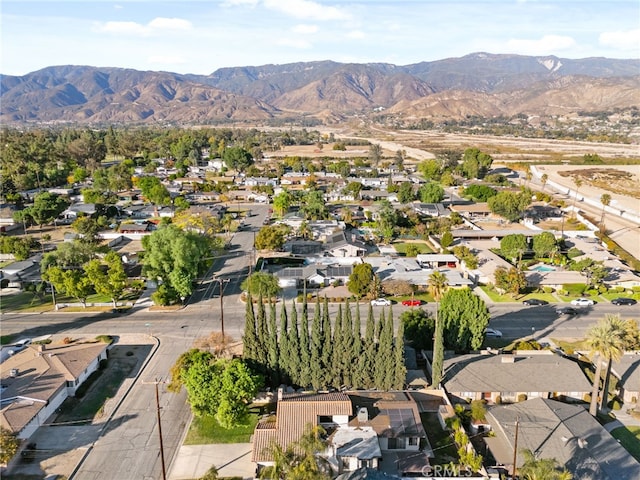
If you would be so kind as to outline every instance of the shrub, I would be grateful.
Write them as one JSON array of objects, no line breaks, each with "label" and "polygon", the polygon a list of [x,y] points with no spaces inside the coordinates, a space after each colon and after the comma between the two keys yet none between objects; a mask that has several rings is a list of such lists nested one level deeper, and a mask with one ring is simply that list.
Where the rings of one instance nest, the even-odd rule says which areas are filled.
[{"label": "shrub", "polygon": [[34,341],[31,343],[38,345],[45,345],[53,343],[51,339],[43,339],[41,340]]},{"label": "shrub", "polygon": [[582,283],[578,283],[574,284],[565,284],[564,283],[563,288],[567,293],[567,295],[572,296],[579,296],[583,294],[581,293],[584,293],[586,289],[586,284]]},{"label": "shrub", "polygon": [[583,401],[587,403],[590,403],[591,401],[591,394],[587,393],[583,396]]},{"label": "shrub", "polygon": [[606,286],[604,285],[600,285],[598,288],[598,292],[601,294],[607,293],[608,290]]},{"label": "shrub", "polygon": [[549,294],[553,293],[554,291],[555,290],[551,287],[545,286],[543,288],[543,292]]},{"label": "shrub", "polygon": [[500,395],[496,396],[495,400],[495,404],[498,405],[502,404],[502,399]]},{"label": "shrub", "polygon": [[72,343],[73,341],[74,340],[70,337],[65,337],[62,341],[63,344],[67,345]]},{"label": "shrub", "polygon": [[519,402],[523,402],[527,400],[527,395],[523,393],[522,393],[518,395],[517,400]]},{"label": "shrub", "polygon": [[622,407],[622,405],[618,399],[614,399],[611,403],[611,408],[616,411],[619,411]]},{"label": "shrub", "polygon": [[575,247],[573,247],[567,252],[567,256],[570,260],[571,259],[575,258],[584,254],[585,253]]},{"label": "shrub", "polygon": [[109,335],[100,335],[96,337],[96,340],[104,343],[111,344],[113,341],[113,337]]}]

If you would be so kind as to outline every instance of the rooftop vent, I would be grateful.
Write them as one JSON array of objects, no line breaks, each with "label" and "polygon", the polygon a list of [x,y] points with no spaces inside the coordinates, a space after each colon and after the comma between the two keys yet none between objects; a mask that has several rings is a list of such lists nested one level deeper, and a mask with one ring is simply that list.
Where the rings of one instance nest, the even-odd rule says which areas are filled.
[{"label": "rooftop vent", "polygon": [[361,407],[360,409],[359,407],[357,414],[357,418],[358,422],[363,423],[365,423],[369,421],[368,411],[366,407]]}]

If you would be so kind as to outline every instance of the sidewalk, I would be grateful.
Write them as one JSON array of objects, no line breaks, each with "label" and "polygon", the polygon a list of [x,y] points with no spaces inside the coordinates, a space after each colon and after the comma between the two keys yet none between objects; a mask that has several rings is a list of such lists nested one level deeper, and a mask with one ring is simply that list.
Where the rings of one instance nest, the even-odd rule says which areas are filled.
[{"label": "sidewalk", "polygon": [[252,444],[246,444],[221,444],[199,445],[182,445],[179,449],[168,476],[169,480],[181,480],[201,478],[212,465],[216,467],[221,477],[239,477],[252,480],[255,476],[255,465],[251,460]]},{"label": "sidewalk", "polygon": [[617,419],[604,425],[605,429],[609,432],[621,427],[640,427],[640,419],[628,414],[624,406],[623,405],[623,409],[616,411],[611,411],[616,418]]}]

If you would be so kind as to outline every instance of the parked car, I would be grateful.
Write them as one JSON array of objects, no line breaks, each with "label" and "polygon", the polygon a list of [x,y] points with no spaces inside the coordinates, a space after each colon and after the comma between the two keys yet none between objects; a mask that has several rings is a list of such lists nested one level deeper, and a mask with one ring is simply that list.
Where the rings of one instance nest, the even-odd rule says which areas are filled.
[{"label": "parked car", "polygon": [[571,305],[578,306],[591,306],[595,304],[596,303],[592,300],[587,298],[578,298],[571,301]]},{"label": "parked car", "polygon": [[502,338],[502,332],[498,330],[491,328],[487,328],[485,331],[485,336],[488,338]]},{"label": "parked car", "polygon": [[378,298],[378,299],[371,300],[371,302],[370,302],[372,306],[389,306],[391,305],[391,301],[387,299],[382,298]]},{"label": "parked car", "polygon": [[531,306],[536,306],[547,305],[549,302],[545,300],[534,298],[529,298],[531,299],[527,299],[522,302],[524,305]]},{"label": "parked car", "polygon": [[409,307],[417,306],[421,305],[422,302],[420,300],[412,299],[408,299],[410,300],[406,300],[402,301],[402,305],[405,306],[411,306]]},{"label": "parked car", "polygon": [[575,308],[569,307],[560,307],[556,309],[556,313],[559,315],[574,315],[578,313],[578,312]]},{"label": "parked car", "polygon": [[632,298],[621,297],[612,300],[611,303],[615,305],[634,305],[638,302],[636,300]]}]

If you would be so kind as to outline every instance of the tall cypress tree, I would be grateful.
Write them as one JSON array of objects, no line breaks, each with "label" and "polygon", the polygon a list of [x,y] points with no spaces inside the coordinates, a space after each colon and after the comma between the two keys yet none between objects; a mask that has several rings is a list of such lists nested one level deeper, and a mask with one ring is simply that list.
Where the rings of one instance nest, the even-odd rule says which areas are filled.
[{"label": "tall cypress tree", "polygon": [[322,320],[322,342],[321,357],[322,361],[321,363],[323,371],[323,385],[332,385],[331,372],[333,354],[332,335],[328,301],[326,296],[323,303]]},{"label": "tall cypress tree", "polygon": [[288,368],[288,375],[294,385],[301,385],[300,378],[300,369],[301,365],[300,352],[300,343],[298,327],[297,309],[296,307],[295,300],[293,300],[291,310],[289,331],[288,334],[289,361]]},{"label": "tall cypress tree", "polygon": [[310,344],[310,353],[311,383],[312,387],[317,390],[323,386],[322,346],[323,338],[322,334],[321,309],[319,298],[316,298],[316,303],[314,313],[314,317],[312,322]]},{"label": "tall cypress tree", "polygon": [[432,388],[439,388],[439,385],[442,379],[444,356],[444,321],[436,317],[436,326],[434,336],[433,365],[432,363]]},{"label": "tall cypress tree", "polygon": [[311,357],[309,333],[308,310],[307,305],[306,290],[305,292],[302,308],[302,313],[300,325],[300,377],[299,384],[303,387],[308,387],[311,383],[311,367],[310,365]]},{"label": "tall cypress tree", "polygon": [[348,298],[345,303],[345,311],[342,332],[342,347],[343,351],[342,358],[342,366],[343,384],[350,386],[353,386],[353,374],[355,363],[358,359],[354,354],[354,345],[353,324],[350,304]]},{"label": "tall cypress tree", "polygon": [[375,388],[382,390],[387,390],[387,371],[389,367],[389,357],[392,352],[391,345],[392,339],[388,339],[388,328],[384,309],[382,309],[376,328],[378,332],[377,353],[375,357],[374,372],[374,378]]},{"label": "tall cypress tree", "polygon": [[288,317],[284,300],[280,310],[280,326],[278,340],[279,350],[280,354],[279,361],[281,382],[289,385],[290,379],[288,375],[290,364],[290,352],[288,334],[289,327],[288,324]]},{"label": "tall cypress tree", "polygon": [[258,348],[256,332],[256,323],[251,294],[247,294],[245,313],[245,325],[243,339],[243,357],[253,368],[257,368],[257,350]]},{"label": "tall cypress tree", "polygon": [[400,321],[398,327],[394,344],[394,374],[391,388],[398,390],[403,389],[406,381],[406,368],[404,358],[404,325],[402,321]]},{"label": "tall cypress tree", "polygon": [[395,375],[394,344],[394,340],[393,313],[391,307],[389,309],[389,316],[386,321],[382,334],[380,356],[384,358],[384,379],[383,386],[384,390],[390,390],[393,386]]},{"label": "tall cypress tree", "polygon": [[375,386],[374,376],[375,368],[375,362],[377,351],[377,346],[375,338],[375,324],[372,306],[369,304],[364,343],[364,363],[363,376],[361,379],[363,382],[363,387],[369,389]]},{"label": "tall cypress tree", "polygon": [[267,373],[268,363],[268,354],[267,345],[268,329],[266,321],[263,299],[262,295],[260,294],[257,307],[256,331],[257,343],[256,359],[260,367],[260,371],[263,373]]},{"label": "tall cypress tree", "polygon": [[333,333],[333,355],[331,359],[331,384],[337,388],[341,387],[343,384],[342,372],[344,367],[342,361],[344,348],[343,343],[343,317],[342,307],[341,303],[338,307],[338,311],[336,316]]},{"label": "tall cypress tree", "polygon": [[278,329],[276,319],[276,308],[274,303],[270,299],[268,329],[269,330],[267,343],[268,355],[268,362],[269,378],[273,387],[279,386],[280,382],[279,369],[280,371],[279,360],[278,337]]},{"label": "tall cypress tree", "polygon": [[364,383],[364,375],[366,363],[366,358],[363,351],[363,345],[361,327],[361,322],[359,302],[356,303],[355,320],[353,330],[353,349],[352,347],[354,361],[353,362],[352,384],[353,388],[362,388]]}]

